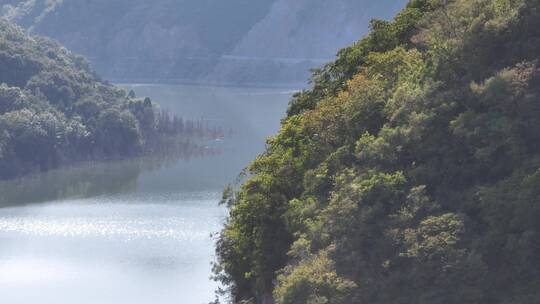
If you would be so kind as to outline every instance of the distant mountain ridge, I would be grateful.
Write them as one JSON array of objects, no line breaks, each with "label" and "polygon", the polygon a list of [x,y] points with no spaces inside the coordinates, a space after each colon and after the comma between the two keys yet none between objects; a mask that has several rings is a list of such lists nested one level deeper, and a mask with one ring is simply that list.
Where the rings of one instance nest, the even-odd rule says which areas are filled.
[{"label": "distant mountain ridge", "polygon": [[333,59],[339,49],[348,45],[359,39],[367,31],[369,22],[373,18],[389,19],[400,9],[405,5],[405,1],[393,1],[385,0],[376,2],[368,1],[341,0],[337,1],[311,0],[276,0],[267,15],[250,30],[234,48],[231,55],[238,58],[251,58],[251,60],[221,60],[211,74],[210,78],[239,83],[270,83],[278,81],[284,83],[304,82],[310,75],[310,69],[321,66],[325,63]]},{"label": "distant mountain ridge", "polygon": [[0,0],[1,15],[35,33],[52,37],[72,50],[88,57],[97,71],[106,78],[115,81],[172,82],[204,82],[238,84],[254,84],[303,83],[309,77],[309,69],[316,67],[334,57],[337,50],[355,41],[366,32],[370,18],[387,19],[404,6],[405,1],[384,0],[379,2],[346,0],[329,1],[315,0],[262,0],[256,1],[232,0],[227,2],[214,0],[157,0],[152,2],[139,0],[117,0],[113,1],[97,0]]}]

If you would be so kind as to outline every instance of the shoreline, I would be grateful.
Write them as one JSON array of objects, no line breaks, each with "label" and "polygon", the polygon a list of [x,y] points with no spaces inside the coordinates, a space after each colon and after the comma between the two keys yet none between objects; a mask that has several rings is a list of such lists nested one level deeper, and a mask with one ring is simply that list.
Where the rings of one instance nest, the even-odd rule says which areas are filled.
[{"label": "shoreline", "polygon": [[134,78],[121,78],[103,77],[103,80],[112,84],[120,86],[125,85],[187,85],[203,87],[249,88],[272,89],[288,89],[298,91],[306,89],[310,86],[309,82],[299,83],[301,82],[289,83],[237,83],[231,82],[209,81],[202,81],[183,79],[156,79]]}]

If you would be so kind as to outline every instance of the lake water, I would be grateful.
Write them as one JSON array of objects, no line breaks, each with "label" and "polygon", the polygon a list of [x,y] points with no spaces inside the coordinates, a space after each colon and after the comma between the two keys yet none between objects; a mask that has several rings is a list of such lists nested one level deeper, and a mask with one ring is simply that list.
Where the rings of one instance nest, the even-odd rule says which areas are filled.
[{"label": "lake water", "polygon": [[237,175],[264,147],[265,138],[277,131],[292,92],[287,90],[167,85],[123,85],[141,96],[148,96],[172,112],[189,119],[203,118],[212,124],[234,130],[234,135],[221,141],[207,143],[216,154],[179,160],[150,157],[116,162],[89,164],[55,170],[30,178],[0,183],[0,303],[80,304],[157,303],[169,303],[202,304],[213,300],[216,284],[209,279],[214,250],[211,234],[220,230],[227,211],[218,204],[222,189],[229,183],[234,182]]}]

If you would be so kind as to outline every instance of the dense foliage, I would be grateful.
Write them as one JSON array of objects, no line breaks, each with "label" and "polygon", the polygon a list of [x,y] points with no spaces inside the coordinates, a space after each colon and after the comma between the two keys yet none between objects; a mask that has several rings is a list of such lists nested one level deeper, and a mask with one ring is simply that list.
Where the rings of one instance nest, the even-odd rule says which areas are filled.
[{"label": "dense foliage", "polygon": [[371,32],[356,44],[340,52],[338,59],[314,74],[312,89],[294,96],[279,134],[268,140],[267,151],[252,163],[240,188],[225,191],[224,201],[230,208],[230,216],[217,242],[216,278],[226,285],[232,302],[296,304],[309,303],[404,303],[501,303],[524,304],[540,303],[540,154],[540,0],[413,0],[392,22],[373,20]]},{"label": "dense foliage", "polygon": [[123,157],[136,155],[147,149],[154,149],[158,135],[183,132],[194,133],[200,132],[206,127],[200,123],[185,122],[176,117],[171,117],[162,111],[149,99],[138,99],[131,91],[129,95],[124,91],[102,81],[91,71],[83,58],[72,54],[56,43],[45,38],[27,35],[23,30],[0,19],[0,179],[12,177],[27,173],[45,170],[62,164],[80,160]]}]

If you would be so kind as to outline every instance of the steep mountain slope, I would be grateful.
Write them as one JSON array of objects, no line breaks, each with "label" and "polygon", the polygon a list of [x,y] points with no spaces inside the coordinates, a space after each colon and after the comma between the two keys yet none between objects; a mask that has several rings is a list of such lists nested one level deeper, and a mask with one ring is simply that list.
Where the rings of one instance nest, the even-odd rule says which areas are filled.
[{"label": "steep mountain slope", "polygon": [[318,68],[335,56],[337,50],[351,44],[367,32],[369,21],[373,18],[389,19],[400,9],[404,6],[405,1],[385,0],[376,2],[372,1],[342,0],[332,2],[320,0],[277,0],[273,4],[269,13],[247,33],[235,47],[229,56],[222,59],[208,78],[231,82],[246,83],[270,83],[274,82],[293,83],[304,82],[310,76],[310,69]]},{"label": "steep mountain slope", "polygon": [[413,0],[390,22],[374,21],[370,32],[365,38],[340,52],[338,59],[315,73],[313,87],[294,96],[279,133],[268,140],[267,150],[250,165],[244,180],[238,188],[225,191],[223,202],[230,207],[230,216],[217,242],[218,261],[214,269],[217,279],[227,286],[232,302],[293,304],[326,303],[340,304],[441,303],[447,304],[480,303],[531,304],[540,302],[540,245],[540,132],[540,0]]},{"label": "steep mountain slope", "polygon": [[93,1],[85,0],[81,1],[67,0],[58,1],[40,0],[22,0],[9,3],[2,2],[4,15],[36,33],[55,38],[72,50],[90,58],[99,72],[106,77],[115,78],[169,79],[182,78],[196,79],[201,73],[205,73],[219,56],[231,50],[244,34],[250,28],[265,15],[272,1],[268,0],[254,1],[237,0],[227,1],[205,0],[165,0],[149,1],[137,0]]},{"label": "steep mountain slope", "polygon": [[318,0],[261,0],[257,1],[235,0],[229,1],[207,0],[161,0],[153,1],[131,0],[106,1],[74,0],[0,0],[3,15],[36,33],[52,37],[74,51],[89,57],[97,71],[106,78],[127,81],[197,81],[249,83],[304,82],[309,75],[307,70],[322,65],[321,59],[333,58],[338,49],[351,43],[366,32],[369,20],[374,17],[387,18],[404,5],[404,0],[365,1],[339,0],[330,2]]},{"label": "steep mountain slope", "polygon": [[359,39],[367,30],[367,24],[373,18],[389,19],[400,9],[404,6],[404,2],[385,0],[377,2],[355,1],[350,0],[330,2],[322,0],[302,0],[296,1],[278,0],[273,5],[268,15],[250,30],[236,46],[231,55],[238,56],[253,56],[269,58],[320,58],[324,59],[334,57],[336,52],[336,46],[344,47]]}]

